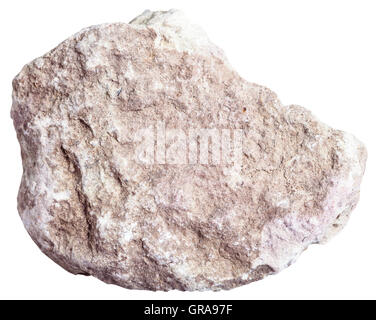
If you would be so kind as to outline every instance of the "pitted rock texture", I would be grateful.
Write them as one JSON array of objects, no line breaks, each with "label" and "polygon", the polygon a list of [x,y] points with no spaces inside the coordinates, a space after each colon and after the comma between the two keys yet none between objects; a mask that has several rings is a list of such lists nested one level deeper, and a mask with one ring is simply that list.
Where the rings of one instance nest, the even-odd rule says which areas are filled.
[{"label": "pitted rock texture", "polygon": [[[289,266],[310,244],[323,242],[342,227],[358,201],[360,184],[366,161],[366,149],[355,137],[322,124],[307,110],[299,106],[283,106],[274,92],[262,86],[245,81],[230,66],[221,50],[210,42],[203,31],[189,23],[179,11],[157,12],[147,11],[130,23],[111,23],[87,28],[68,39],[50,52],[25,66],[13,82],[13,104],[11,114],[20,144],[24,171],[18,197],[18,210],[28,232],[44,253],[67,270],[75,274],[92,275],[106,282],[134,289],[163,290],[207,290],[230,289],[262,278]],[[177,129],[187,133],[191,128],[224,129],[241,132],[241,167],[209,163],[150,163],[139,161],[137,149],[143,142],[134,138],[140,129],[154,126],[163,123],[166,129]],[[208,154],[213,154],[214,143],[212,138]]]}]

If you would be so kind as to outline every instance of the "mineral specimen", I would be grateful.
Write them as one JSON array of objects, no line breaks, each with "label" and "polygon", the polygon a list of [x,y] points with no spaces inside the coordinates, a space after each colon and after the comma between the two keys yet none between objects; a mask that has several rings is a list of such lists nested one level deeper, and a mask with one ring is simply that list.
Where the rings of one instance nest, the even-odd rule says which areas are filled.
[{"label": "mineral specimen", "polygon": [[201,29],[190,24],[178,10],[165,12],[145,12],[130,23],[113,23],[90,27],[79,32],[42,57],[26,65],[14,80],[13,103],[11,114],[20,144],[24,171],[18,197],[18,210],[28,232],[43,252],[65,269],[75,274],[92,275],[104,281],[128,288],[154,290],[210,290],[229,289],[257,280],[286,268],[311,244],[322,242],[341,229],[358,200],[360,184],[366,161],[366,149],[353,135],[332,129],[318,121],[309,111],[297,105],[283,106],[272,91],[262,86],[245,81],[232,69],[221,50],[211,43]]}]

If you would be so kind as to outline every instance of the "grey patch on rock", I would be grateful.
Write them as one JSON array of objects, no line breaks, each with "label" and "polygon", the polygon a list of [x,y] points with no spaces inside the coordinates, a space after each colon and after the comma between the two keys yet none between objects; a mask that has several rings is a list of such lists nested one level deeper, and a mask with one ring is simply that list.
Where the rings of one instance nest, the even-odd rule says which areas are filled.
[{"label": "grey patch on rock", "polygon": [[[26,65],[13,81],[13,102],[11,114],[20,144],[24,171],[18,197],[18,210],[28,232],[43,252],[65,269],[75,274],[92,275],[106,282],[133,289],[162,290],[210,290],[229,289],[261,279],[290,265],[310,244],[324,242],[341,229],[358,201],[360,184],[365,168],[366,150],[362,143],[351,135],[331,128],[320,122],[306,109],[295,105],[283,106],[274,92],[262,86],[245,81],[230,66],[221,49],[212,44],[201,29],[189,23],[179,11],[146,12],[129,23],[113,23],[90,27],[76,34],[42,57]],[[215,136],[211,136],[208,152],[212,157],[210,163],[189,163],[184,155],[177,164],[169,164],[153,143],[151,155],[164,161],[142,162],[134,155],[142,142],[134,139],[139,129],[154,128],[158,123],[187,135],[192,128],[215,129],[209,132],[230,132],[233,139],[235,132],[241,132],[241,167],[214,163]],[[184,145],[169,154],[173,159]]]}]

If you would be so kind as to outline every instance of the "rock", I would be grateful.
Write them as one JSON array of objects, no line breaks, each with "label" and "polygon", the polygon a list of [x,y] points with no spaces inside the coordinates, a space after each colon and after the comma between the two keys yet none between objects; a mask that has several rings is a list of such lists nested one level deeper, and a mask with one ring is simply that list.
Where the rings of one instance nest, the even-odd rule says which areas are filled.
[{"label": "rock", "polygon": [[28,232],[43,252],[65,269],[75,274],[92,275],[106,282],[134,289],[161,290],[208,290],[229,289],[257,280],[286,268],[311,244],[323,242],[342,228],[358,200],[360,184],[366,161],[366,148],[352,135],[331,128],[321,123],[306,109],[295,105],[283,106],[274,92],[262,86],[245,81],[231,68],[222,51],[210,42],[203,31],[189,23],[179,11],[157,12],[147,11],[130,23],[113,23],[90,27],[76,34],[42,57],[25,66],[13,82],[13,104],[11,114],[21,147],[24,172],[18,198],[18,210]]}]

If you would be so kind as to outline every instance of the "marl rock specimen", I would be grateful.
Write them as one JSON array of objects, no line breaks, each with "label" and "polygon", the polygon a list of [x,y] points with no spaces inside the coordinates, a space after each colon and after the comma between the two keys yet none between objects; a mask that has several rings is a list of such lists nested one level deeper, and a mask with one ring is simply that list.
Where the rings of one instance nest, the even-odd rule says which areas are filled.
[{"label": "marl rock specimen", "polygon": [[21,147],[24,172],[18,198],[18,210],[28,232],[44,253],[64,268],[75,274],[92,275],[106,282],[134,289],[163,290],[207,290],[230,289],[262,278],[289,266],[310,244],[322,242],[341,229],[358,200],[360,184],[366,161],[366,151],[363,145],[351,135],[331,128],[321,123],[306,109],[295,105],[283,106],[273,91],[262,86],[245,81],[230,66],[221,50],[210,42],[203,31],[187,22],[179,11],[157,12],[147,11],[130,23],[112,23],[87,28],[68,39],[50,52],[25,66],[13,82],[13,104],[11,113]]}]

